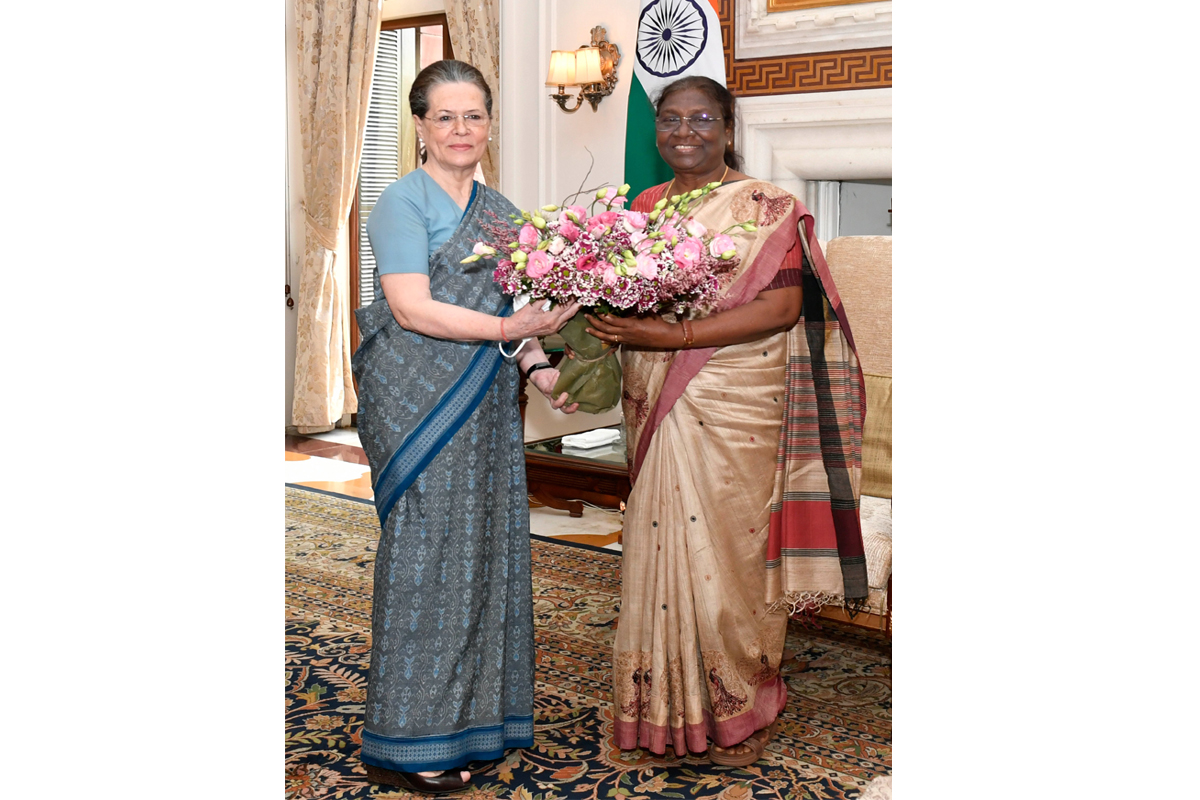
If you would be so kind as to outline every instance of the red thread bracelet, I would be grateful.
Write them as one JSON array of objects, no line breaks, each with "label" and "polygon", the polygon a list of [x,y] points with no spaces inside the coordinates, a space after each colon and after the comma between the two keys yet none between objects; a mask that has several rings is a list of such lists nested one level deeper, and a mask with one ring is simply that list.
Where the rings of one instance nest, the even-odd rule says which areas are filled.
[{"label": "red thread bracelet", "polygon": [[506,343],[512,341],[506,336],[504,328],[504,317],[500,317],[500,326],[501,340]]}]

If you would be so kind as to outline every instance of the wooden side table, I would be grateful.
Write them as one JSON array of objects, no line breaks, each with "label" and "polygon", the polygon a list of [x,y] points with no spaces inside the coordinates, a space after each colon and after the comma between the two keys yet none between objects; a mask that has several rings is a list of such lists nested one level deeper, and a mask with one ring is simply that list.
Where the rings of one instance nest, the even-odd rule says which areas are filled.
[{"label": "wooden side table", "polygon": [[571,517],[582,517],[583,501],[605,508],[619,509],[629,496],[630,486],[625,456],[623,425],[612,426],[621,430],[623,436],[614,444],[590,450],[576,450],[562,445],[562,436],[525,443],[528,490],[531,496],[549,507],[568,511]]}]

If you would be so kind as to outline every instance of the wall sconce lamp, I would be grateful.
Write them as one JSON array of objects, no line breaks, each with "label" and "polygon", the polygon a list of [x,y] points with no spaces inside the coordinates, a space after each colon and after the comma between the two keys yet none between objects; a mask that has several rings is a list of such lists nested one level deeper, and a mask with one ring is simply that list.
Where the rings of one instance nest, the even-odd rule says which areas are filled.
[{"label": "wall sconce lamp", "polygon": [[[546,86],[558,86],[558,93],[549,95],[565,113],[573,113],[580,108],[585,97],[595,112],[602,98],[611,94],[617,82],[617,67],[620,62],[621,55],[618,47],[607,40],[604,26],[595,26],[591,32],[591,44],[572,51],[552,50]],[[564,89],[568,86],[580,86],[581,90],[573,107],[566,106],[570,96]]]}]

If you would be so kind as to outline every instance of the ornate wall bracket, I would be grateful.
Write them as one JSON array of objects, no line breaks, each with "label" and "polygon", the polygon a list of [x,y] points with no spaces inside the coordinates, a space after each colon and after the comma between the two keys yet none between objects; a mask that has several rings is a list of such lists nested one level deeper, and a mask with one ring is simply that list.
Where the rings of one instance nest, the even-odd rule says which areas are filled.
[{"label": "ornate wall bracket", "polygon": [[579,109],[585,98],[596,112],[601,100],[612,93],[616,86],[618,79],[617,69],[621,59],[620,49],[616,45],[608,41],[606,28],[598,25],[591,30],[591,41],[589,46],[599,50],[600,67],[603,78],[602,82],[583,84],[574,106],[568,107],[567,103],[571,96],[565,92],[565,86],[559,86],[559,92],[550,95],[564,112],[573,113]]}]

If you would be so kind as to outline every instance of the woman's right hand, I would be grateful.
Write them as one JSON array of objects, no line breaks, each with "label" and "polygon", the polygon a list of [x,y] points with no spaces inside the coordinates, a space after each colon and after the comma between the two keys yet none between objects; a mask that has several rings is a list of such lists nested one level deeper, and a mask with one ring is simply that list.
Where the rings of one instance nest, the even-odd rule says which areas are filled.
[{"label": "woman's right hand", "polygon": [[544,336],[558,332],[579,310],[581,306],[576,302],[554,307],[547,311],[541,310],[545,303],[545,299],[534,299],[506,320],[505,333],[510,340],[516,340]]}]

